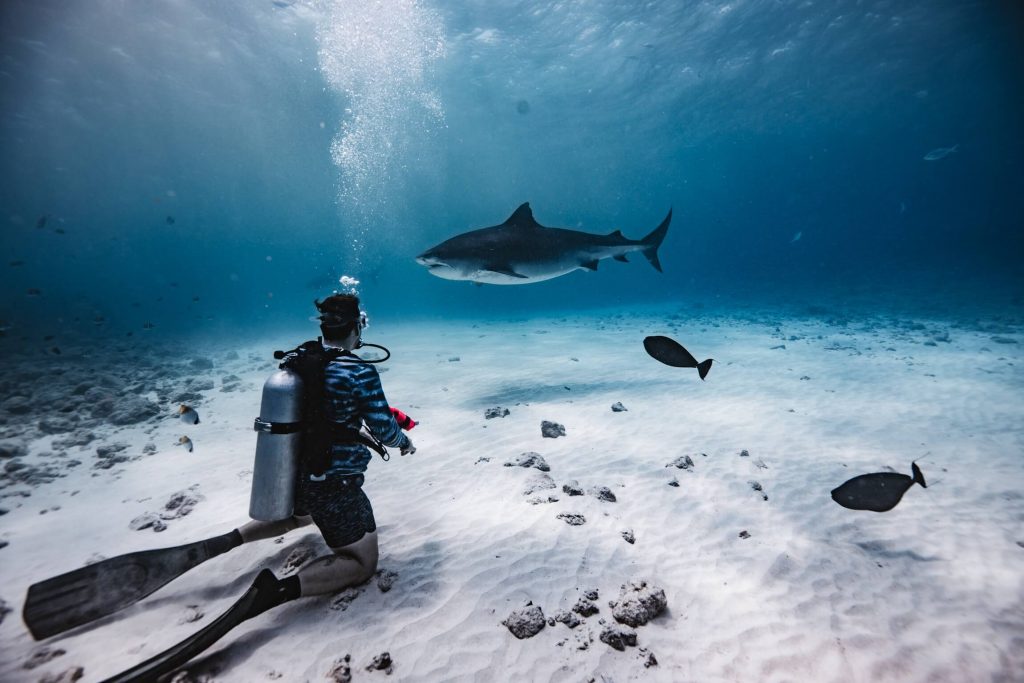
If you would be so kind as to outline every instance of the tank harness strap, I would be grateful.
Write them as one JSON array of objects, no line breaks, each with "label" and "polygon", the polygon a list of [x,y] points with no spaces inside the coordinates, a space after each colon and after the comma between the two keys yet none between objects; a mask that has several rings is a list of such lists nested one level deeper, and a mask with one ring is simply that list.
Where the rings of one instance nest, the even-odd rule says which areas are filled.
[{"label": "tank harness strap", "polygon": [[[330,432],[336,442],[360,444],[368,447],[376,452],[386,461],[391,458],[384,444],[366,431],[355,430],[337,423],[328,423]],[[280,435],[299,433],[303,427],[303,422],[270,422],[257,417],[254,421],[254,431]]]},{"label": "tank harness strap", "polygon": [[302,422],[270,422],[257,417],[254,421],[253,431],[255,431],[273,434],[290,434],[299,432],[302,428]]}]

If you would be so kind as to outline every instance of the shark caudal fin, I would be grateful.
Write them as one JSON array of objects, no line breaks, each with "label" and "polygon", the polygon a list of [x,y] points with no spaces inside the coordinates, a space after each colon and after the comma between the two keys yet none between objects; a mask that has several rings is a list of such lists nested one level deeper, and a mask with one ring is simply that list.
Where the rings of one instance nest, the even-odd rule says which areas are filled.
[{"label": "shark caudal fin", "polygon": [[657,252],[667,232],[672,216],[672,210],[671,207],[666,217],[658,227],[640,241],[645,247],[642,251],[643,254],[658,272],[663,272],[660,263]]}]

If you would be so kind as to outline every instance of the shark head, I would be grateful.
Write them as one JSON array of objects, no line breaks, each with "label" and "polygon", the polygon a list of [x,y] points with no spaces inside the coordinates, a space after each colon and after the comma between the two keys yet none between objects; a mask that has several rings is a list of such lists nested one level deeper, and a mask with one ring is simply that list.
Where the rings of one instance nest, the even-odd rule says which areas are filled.
[{"label": "shark head", "polygon": [[467,279],[465,264],[458,259],[449,254],[444,254],[442,250],[435,247],[416,257],[416,262],[421,265],[427,267],[429,273],[443,279],[458,280]]}]

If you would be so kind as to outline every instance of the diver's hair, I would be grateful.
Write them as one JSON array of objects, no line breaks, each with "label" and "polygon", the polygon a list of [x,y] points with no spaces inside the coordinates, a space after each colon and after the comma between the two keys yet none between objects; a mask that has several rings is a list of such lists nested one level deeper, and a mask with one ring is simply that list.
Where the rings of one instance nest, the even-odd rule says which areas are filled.
[{"label": "diver's hair", "polygon": [[358,327],[361,315],[359,297],[353,294],[342,293],[329,296],[323,301],[315,300],[314,303],[320,313],[320,328],[325,339],[334,340],[344,339]]}]

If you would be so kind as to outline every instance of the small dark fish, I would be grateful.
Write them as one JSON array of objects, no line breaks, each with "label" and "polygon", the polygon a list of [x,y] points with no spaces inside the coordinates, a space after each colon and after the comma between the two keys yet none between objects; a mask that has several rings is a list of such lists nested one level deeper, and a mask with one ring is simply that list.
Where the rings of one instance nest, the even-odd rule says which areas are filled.
[{"label": "small dark fish", "polygon": [[42,293],[40,289],[36,288],[30,288],[25,292],[29,296],[40,296]]},{"label": "small dark fish", "polygon": [[520,99],[516,105],[516,109],[519,114],[524,115],[528,114],[530,110],[530,105],[528,101],[524,99]]},{"label": "small dark fish", "polygon": [[55,346],[50,349],[53,354],[57,355],[61,355],[61,351],[59,347]]},{"label": "small dark fish", "polygon": [[56,230],[55,228],[55,233],[60,234],[66,234],[66,231],[62,228],[57,228]]},{"label": "small dark fish", "polygon": [[155,327],[152,323],[148,322],[146,322],[142,325],[143,329],[152,329]]},{"label": "small dark fish", "polygon": [[180,420],[187,424],[194,425],[199,424],[200,420],[197,412],[192,408],[184,404],[181,404],[178,411]]},{"label": "small dark fish", "polygon": [[174,217],[170,215],[167,215],[166,220],[167,225],[172,225],[176,222],[175,221]]},{"label": "small dark fish", "polygon": [[884,512],[892,509],[898,504],[907,490],[916,482],[926,489],[927,487],[923,474],[916,464],[912,462],[912,472],[913,476],[894,472],[883,472],[860,475],[849,480],[831,492],[832,499],[845,508],[857,510],[869,510],[877,512]]},{"label": "small dark fish", "polygon": [[708,359],[699,363],[682,345],[672,339],[664,336],[650,336],[645,338],[643,342],[645,349],[649,355],[660,362],[673,367],[697,368],[701,379],[704,380],[712,365],[714,359]]},{"label": "small dark fish", "polygon": [[36,224],[36,229],[40,229],[45,228],[49,218],[49,214],[45,214],[40,216]]},{"label": "small dark fish", "polygon": [[21,266],[25,264],[25,262],[21,260],[15,260],[9,262],[9,266],[14,267],[16,267]]},{"label": "small dark fish", "polygon": [[200,299],[200,297],[198,296],[193,296],[192,301],[194,302],[198,302]]},{"label": "small dark fish", "polygon": [[44,341],[49,341],[55,338],[55,335],[47,335],[43,337]]}]

